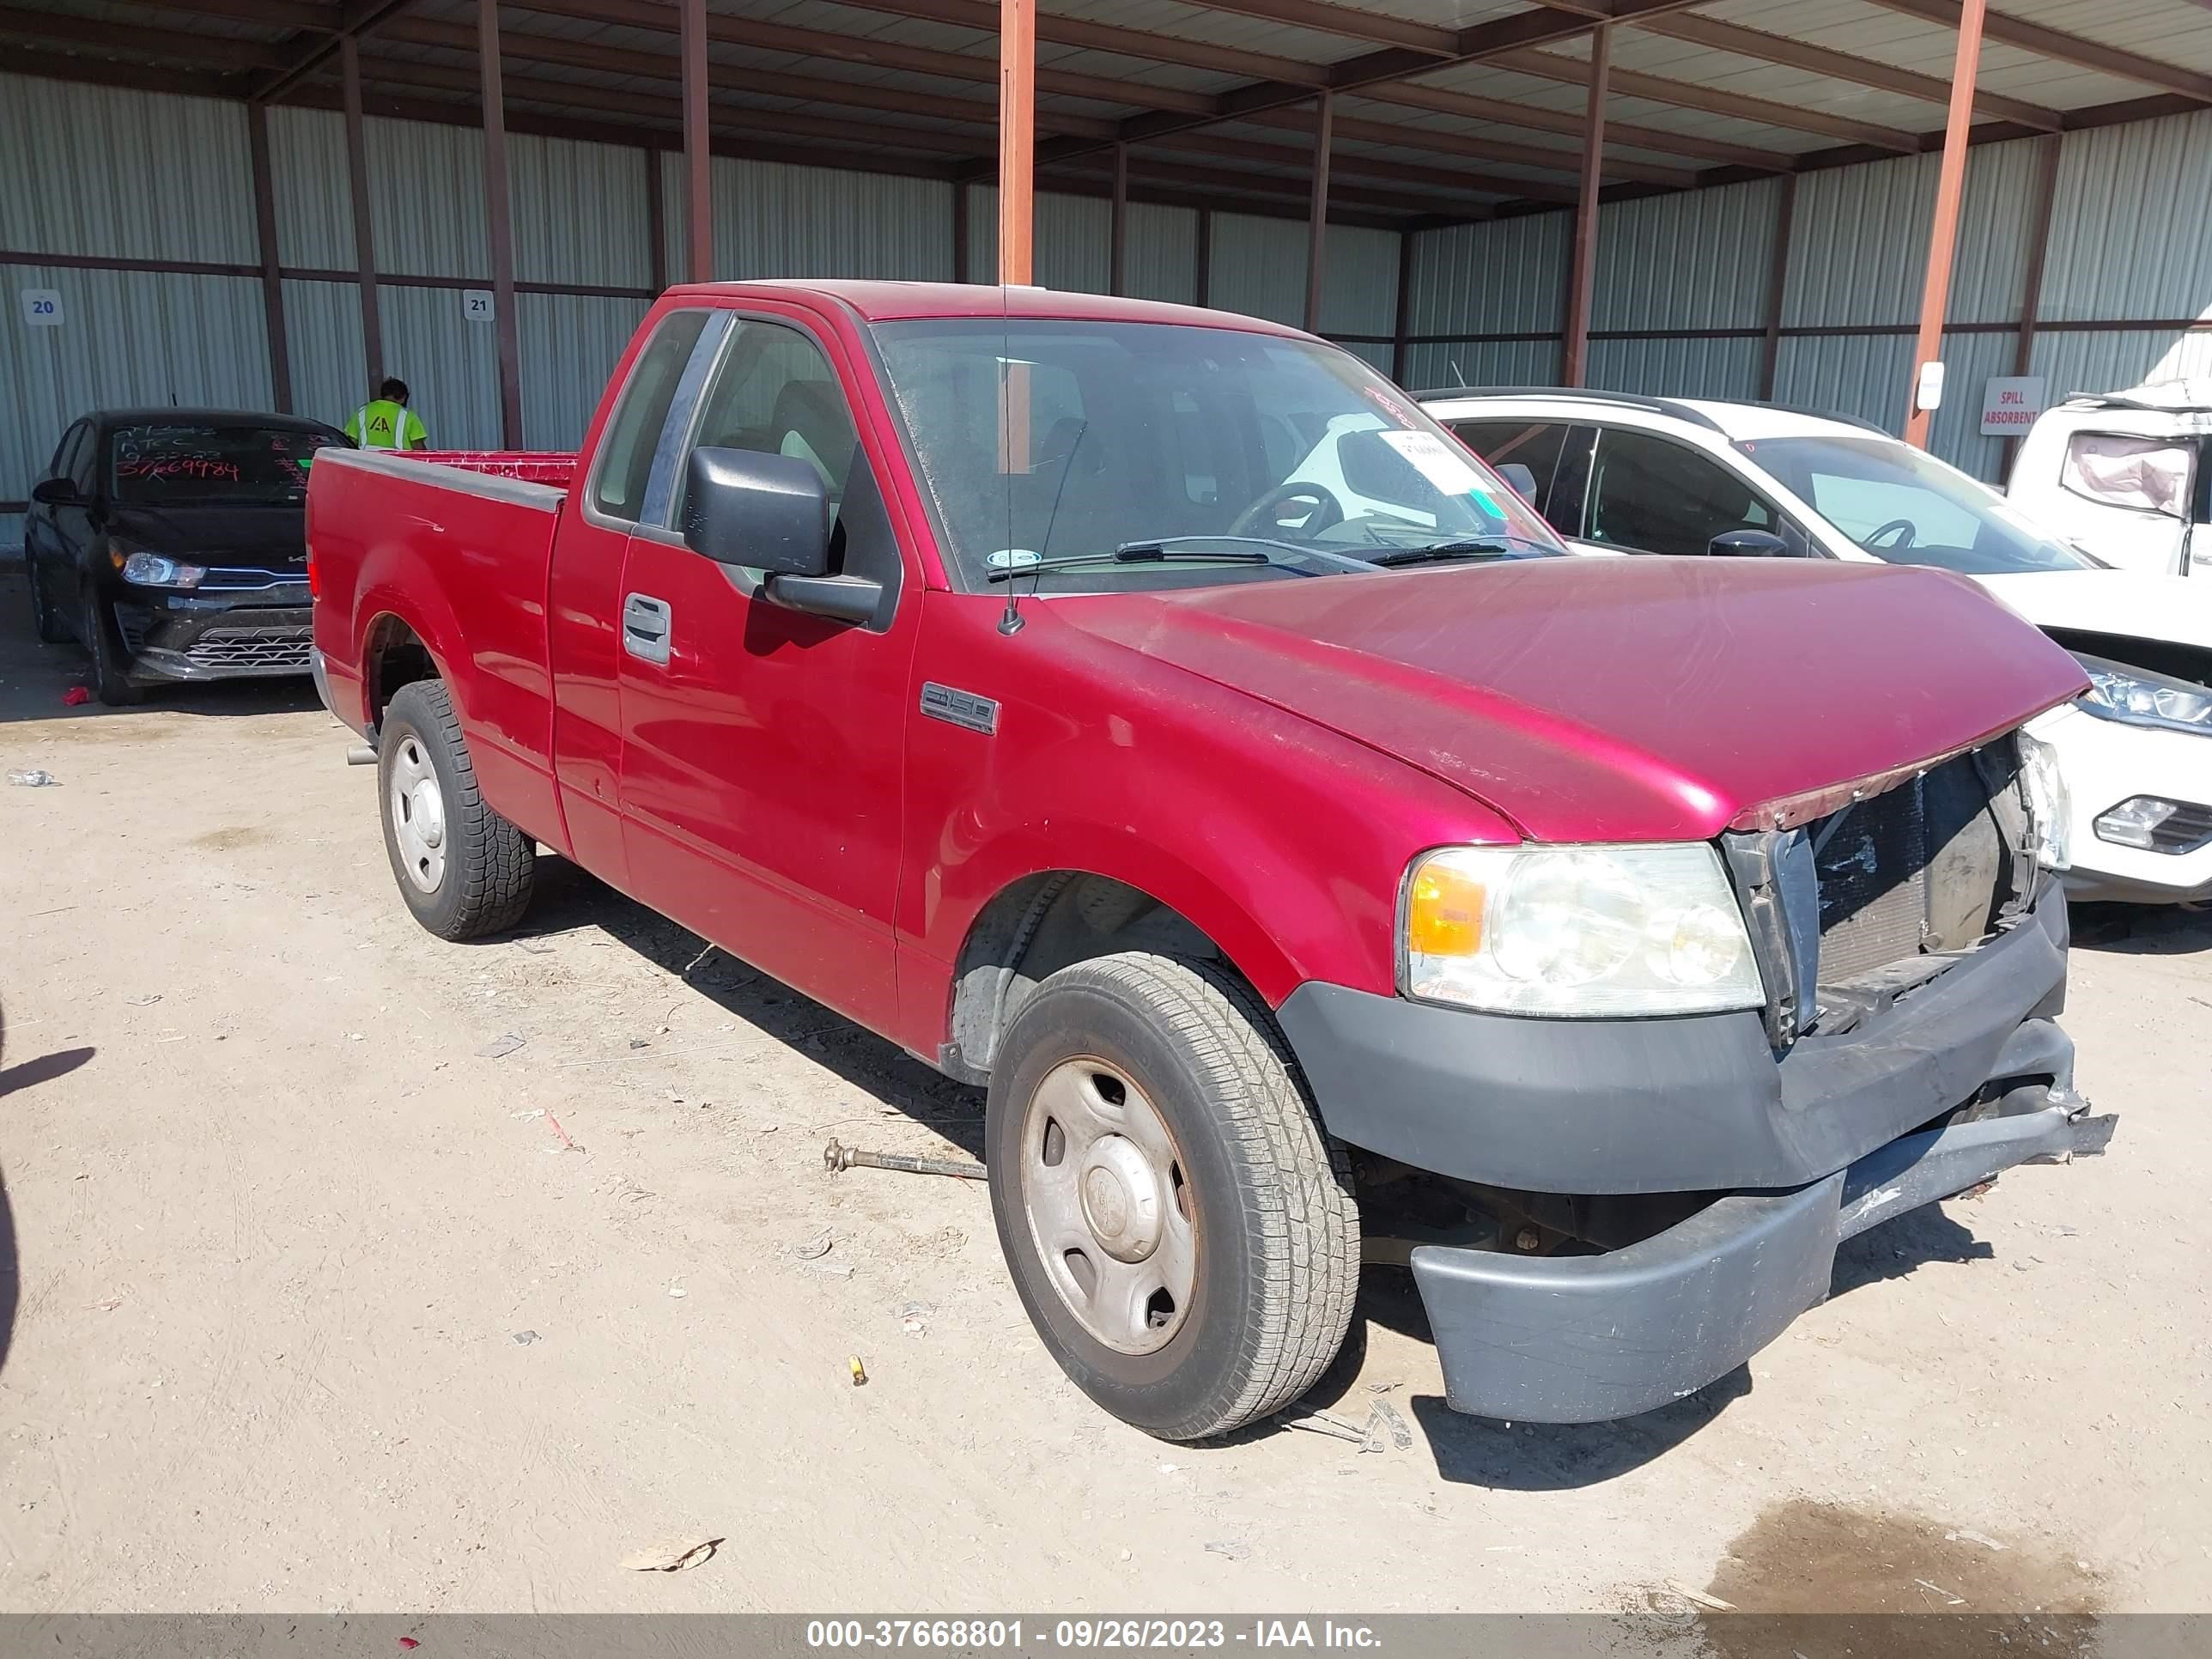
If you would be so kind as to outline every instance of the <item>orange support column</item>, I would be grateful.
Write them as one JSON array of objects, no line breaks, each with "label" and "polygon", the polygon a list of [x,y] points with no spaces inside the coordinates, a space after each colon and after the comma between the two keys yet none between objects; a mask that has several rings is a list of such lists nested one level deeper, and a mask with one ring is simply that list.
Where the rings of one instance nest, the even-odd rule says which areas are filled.
[{"label": "orange support column", "polygon": [[1035,0],[1000,0],[999,226],[1000,282],[1003,284],[1029,284],[1032,279],[1036,15]]},{"label": "orange support column", "polygon": [[1932,411],[1922,404],[1921,385],[1926,365],[1939,361],[1961,200],[1985,3],[1984,0],[1963,0],[1946,131],[1910,392],[1909,412],[1904,435],[1907,443],[1926,449]]}]

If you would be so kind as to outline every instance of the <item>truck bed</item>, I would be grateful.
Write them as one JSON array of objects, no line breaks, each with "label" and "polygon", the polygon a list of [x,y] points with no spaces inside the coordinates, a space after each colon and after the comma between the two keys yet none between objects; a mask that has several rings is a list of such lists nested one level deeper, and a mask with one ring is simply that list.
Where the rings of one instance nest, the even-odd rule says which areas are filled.
[{"label": "truck bed", "polygon": [[574,456],[520,452],[392,452],[326,449],[311,473],[307,516],[316,647],[321,653],[334,713],[360,730],[373,723],[390,690],[373,684],[365,667],[398,629],[416,637],[435,664],[469,732],[478,782],[488,805],[550,845],[566,847],[550,767],[553,703],[546,623],[550,556]]}]

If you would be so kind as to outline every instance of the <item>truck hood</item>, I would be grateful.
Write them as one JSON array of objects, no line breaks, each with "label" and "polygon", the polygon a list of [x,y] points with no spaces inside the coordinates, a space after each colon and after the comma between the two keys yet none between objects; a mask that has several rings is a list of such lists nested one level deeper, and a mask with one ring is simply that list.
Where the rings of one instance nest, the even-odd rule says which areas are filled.
[{"label": "truck hood", "polygon": [[1937,570],[1794,561],[1718,561],[1645,557],[1603,563],[1565,558],[1060,599],[1052,608],[1079,629],[1253,696],[1396,757],[1469,793],[1540,841],[1708,839],[1732,823],[1802,820],[1848,798],[1848,787],[1972,745],[2081,692],[2087,681],[2070,657],[1960,578]]},{"label": "truck hood", "polygon": [[1985,575],[1973,579],[2037,627],[2143,640],[2212,650],[2212,581],[2120,570],[2084,569]]}]

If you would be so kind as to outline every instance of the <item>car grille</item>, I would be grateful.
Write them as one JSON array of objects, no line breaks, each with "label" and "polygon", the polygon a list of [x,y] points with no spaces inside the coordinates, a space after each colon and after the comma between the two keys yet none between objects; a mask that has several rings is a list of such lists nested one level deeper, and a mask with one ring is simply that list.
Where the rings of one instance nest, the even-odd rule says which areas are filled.
[{"label": "car grille", "polygon": [[1962,756],[1808,825],[1819,895],[1819,979],[1821,987],[1844,985],[1920,955],[1968,950],[1996,933],[2023,886],[2027,812],[2018,785],[2016,750],[2009,738]]},{"label": "car grille", "polygon": [[246,667],[307,672],[311,665],[312,629],[303,627],[283,629],[210,629],[201,634],[185,653],[190,662],[204,667]]}]

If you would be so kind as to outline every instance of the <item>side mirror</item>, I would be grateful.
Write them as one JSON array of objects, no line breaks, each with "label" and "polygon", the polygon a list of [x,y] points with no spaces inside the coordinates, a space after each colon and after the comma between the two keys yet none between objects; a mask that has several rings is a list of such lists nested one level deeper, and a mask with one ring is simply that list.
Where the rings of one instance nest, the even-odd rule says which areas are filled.
[{"label": "side mirror", "polygon": [[85,505],[71,481],[65,477],[52,477],[40,481],[32,488],[30,498],[33,502],[52,507],[67,507]]},{"label": "side mirror", "polygon": [[716,562],[762,570],[769,574],[806,578],[827,575],[831,525],[828,494],[819,470],[806,459],[704,446],[693,451],[687,462],[685,501],[682,529],[684,540],[695,551]]},{"label": "side mirror", "polygon": [[1753,529],[1737,529],[1713,537],[1708,545],[1707,553],[1715,557],[1761,557],[1788,556],[1790,547],[1781,537],[1766,531]]},{"label": "side mirror", "polygon": [[1533,505],[1536,489],[1533,471],[1524,464],[1507,461],[1492,469],[1521,498]]}]

